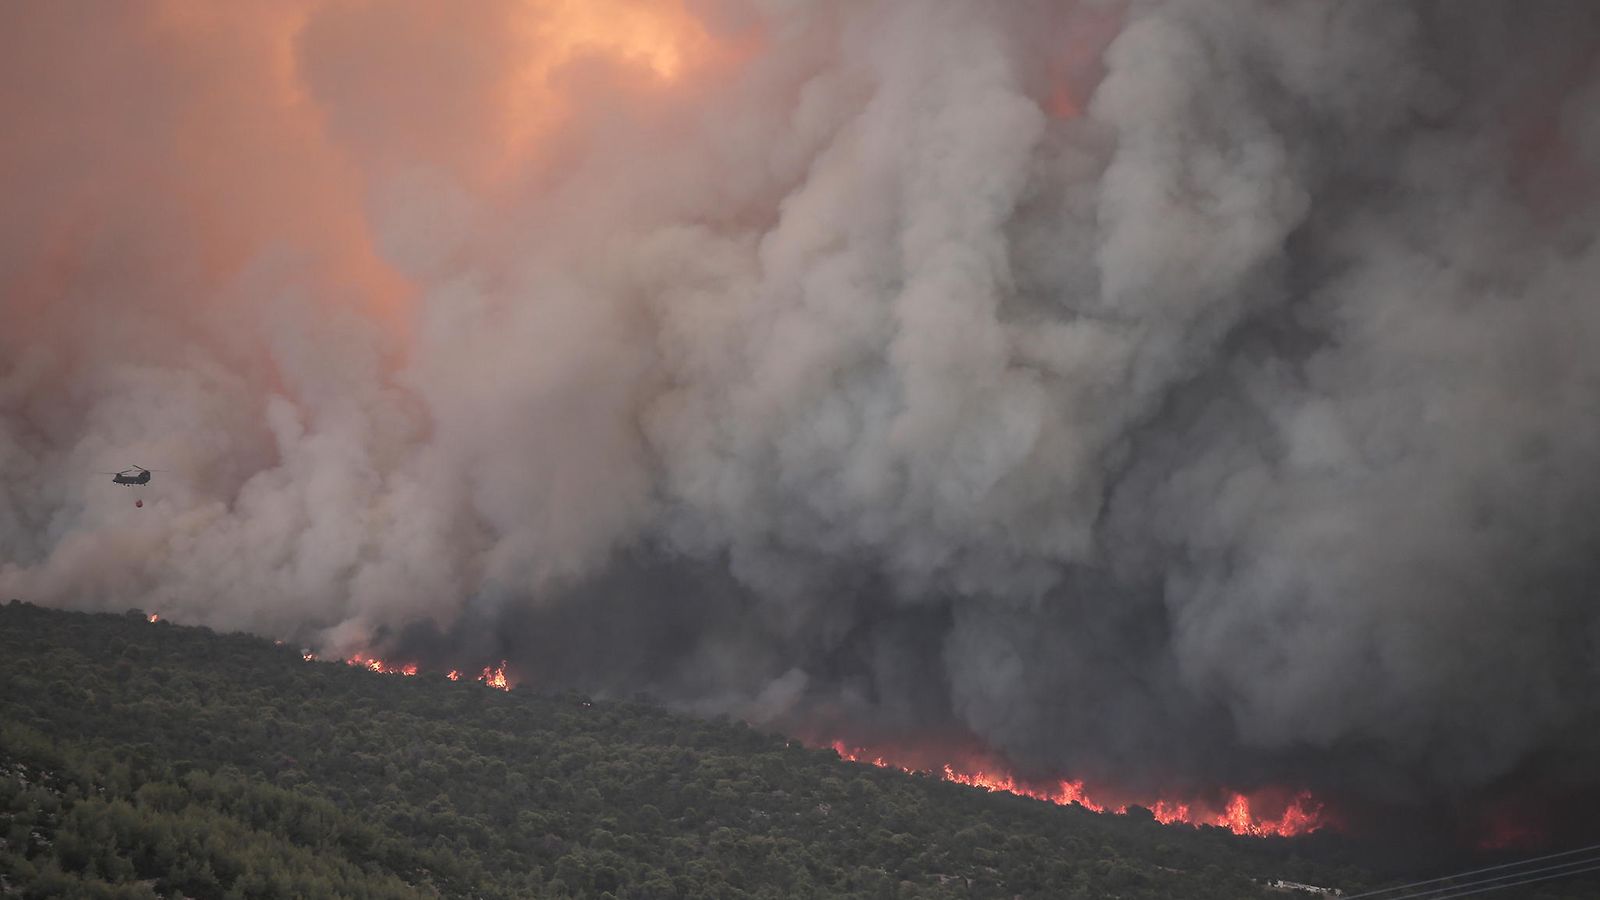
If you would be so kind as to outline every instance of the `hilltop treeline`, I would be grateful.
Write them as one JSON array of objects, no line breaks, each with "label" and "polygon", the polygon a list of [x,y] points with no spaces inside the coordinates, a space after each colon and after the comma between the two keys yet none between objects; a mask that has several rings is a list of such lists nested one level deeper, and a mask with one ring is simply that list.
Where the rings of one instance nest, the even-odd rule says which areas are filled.
[{"label": "hilltop treeline", "polygon": [[0,890],[32,898],[415,898],[612,897],[616,898],[861,897],[1245,898],[1268,895],[1259,884],[1268,876],[1357,888],[1362,875],[1301,860],[1295,840],[1244,840],[1219,829],[1165,828],[1141,816],[1106,816],[861,765],[731,722],[687,718],[640,703],[612,703],[522,689],[506,693],[436,675],[381,675],[336,663],[303,662],[297,651],[262,639],[149,622],[136,610],[120,616],[58,612],[14,602],[0,609]]}]

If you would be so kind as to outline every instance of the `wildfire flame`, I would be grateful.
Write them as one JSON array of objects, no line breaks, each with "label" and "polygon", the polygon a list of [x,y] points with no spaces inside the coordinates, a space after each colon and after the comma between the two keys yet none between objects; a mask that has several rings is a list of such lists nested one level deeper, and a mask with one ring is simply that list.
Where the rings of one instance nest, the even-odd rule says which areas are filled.
[{"label": "wildfire flame", "polygon": [[508,692],[512,688],[506,672],[507,662],[503,659],[497,667],[486,667],[476,679],[484,682],[487,686]]},{"label": "wildfire flame", "polygon": [[155,623],[159,620],[159,616],[153,613],[148,615],[148,623]]},{"label": "wildfire flame", "polygon": [[[1276,818],[1253,812],[1250,797],[1235,791],[1221,811],[1204,811],[1199,804],[1178,802],[1163,798],[1146,805],[1156,820],[1167,825],[1207,825],[1226,828],[1236,834],[1261,837],[1302,835],[1326,826],[1322,803],[1317,803],[1308,791],[1297,793]],[[933,774],[947,781],[995,792],[1004,792],[1061,805],[1076,805],[1097,813],[1127,814],[1128,805],[1109,806],[1092,799],[1081,780],[1060,779],[1048,784],[1025,783],[1009,773],[977,767],[960,767],[946,763],[936,770],[917,769],[860,748],[852,749],[838,739],[829,745],[843,760],[913,773]],[[414,663],[396,664],[360,652],[345,660],[345,664],[381,674],[417,675],[420,668]],[[512,686],[505,659],[497,665],[487,666],[474,678],[488,687],[509,692]],[[460,681],[463,672],[452,668],[445,676],[452,681]],[[305,650],[302,657],[309,662],[317,657]]]},{"label": "wildfire flame", "polygon": [[345,661],[347,665],[363,667],[378,674],[399,674],[405,676],[415,676],[418,671],[418,667],[415,663],[401,664],[392,664],[378,658],[366,656],[365,654],[358,653]]},{"label": "wildfire flame", "polygon": [[[364,653],[357,653],[344,661],[348,666],[364,668],[379,674],[396,674],[404,676],[416,676],[420,670],[416,663],[395,664]],[[475,680],[482,682],[489,687],[509,692],[514,685],[507,669],[508,663],[505,659],[497,665],[485,667]],[[445,676],[452,681],[459,681],[462,676],[461,670],[451,669]],[[312,661],[317,657],[308,650],[301,654],[306,661]]]},{"label": "wildfire flame", "polygon": [[[1297,793],[1277,818],[1258,815],[1252,811],[1250,799],[1243,793],[1234,793],[1221,812],[1199,811],[1198,804],[1158,799],[1147,806],[1156,820],[1164,824],[1208,825],[1226,828],[1236,834],[1261,837],[1278,836],[1287,837],[1313,832],[1326,825],[1322,804],[1315,801],[1309,791]],[[1047,785],[1023,783],[1008,773],[979,769],[965,770],[945,763],[940,770],[931,772],[944,780],[997,792],[1004,792],[1061,805],[1077,805],[1095,812],[1127,813],[1128,805],[1111,807],[1091,799],[1081,781],[1062,779]],[[844,760],[914,773],[922,771],[888,760],[881,754],[869,756],[862,749],[851,750],[841,741],[833,741],[831,747]]]}]

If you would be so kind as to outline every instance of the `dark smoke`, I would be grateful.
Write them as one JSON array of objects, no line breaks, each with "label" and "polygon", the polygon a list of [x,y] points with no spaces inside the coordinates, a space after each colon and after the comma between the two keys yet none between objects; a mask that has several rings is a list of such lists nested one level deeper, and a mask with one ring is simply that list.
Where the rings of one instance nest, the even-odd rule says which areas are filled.
[{"label": "dark smoke", "polygon": [[[1130,787],[1301,784],[1363,806],[1468,810],[1600,793],[1600,513],[1600,7],[1585,0],[1055,2],[696,0],[653,25],[682,56],[571,37],[559,4],[485,2],[458,16],[428,3],[305,2],[238,12],[157,3],[12,5],[0,12],[0,167],[7,197],[0,233],[0,595],[83,609],[141,606],[176,620],[449,661],[508,658],[530,680],[787,726],[971,734],[1026,768]],[[132,463],[162,468],[141,509],[98,474]]]}]

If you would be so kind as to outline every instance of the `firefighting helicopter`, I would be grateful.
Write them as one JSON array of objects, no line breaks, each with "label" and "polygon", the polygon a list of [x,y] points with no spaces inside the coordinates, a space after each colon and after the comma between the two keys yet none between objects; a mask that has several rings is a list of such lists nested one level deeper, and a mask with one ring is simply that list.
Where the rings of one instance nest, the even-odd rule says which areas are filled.
[{"label": "firefighting helicopter", "polygon": [[[126,486],[141,486],[149,483],[152,479],[152,472],[160,470],[149,470],[139,466],[135,465],[119,472],[111,473],[103,473],[111,475],[113,483]],[[136,508],[143,508],[143,499],[138,499],[135,504]]]},{"label": "firefighting helicopter", "polygon": [[115,473],[103,473],[111,475],[114,483],[124,485],[143,485],[151,482],[153,470],[149,470],[136,465]]}]

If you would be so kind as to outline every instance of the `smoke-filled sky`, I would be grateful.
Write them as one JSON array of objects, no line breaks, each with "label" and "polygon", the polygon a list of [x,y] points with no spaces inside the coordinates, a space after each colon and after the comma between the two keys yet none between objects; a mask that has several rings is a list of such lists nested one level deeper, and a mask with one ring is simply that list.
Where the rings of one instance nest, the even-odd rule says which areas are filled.
[{"label": "smoke-filled sky", "polygon": [[[250,0],[58,1],[0,5],[0,596],[89,610],[142,607],[185,622],[293,638],[328,651],[505,652],[534,679],[770,720],[965,730],[1022,764],[1129,782],[1288,781],[1359,793],[1460,797],[1518,778],[1591,789],[1600,733],[1600,59],[1600,6],[1585,0],[1172,0],[836,0]],[[103,474],[136,463],[160,470],[147,488],[116,488]]]}]

